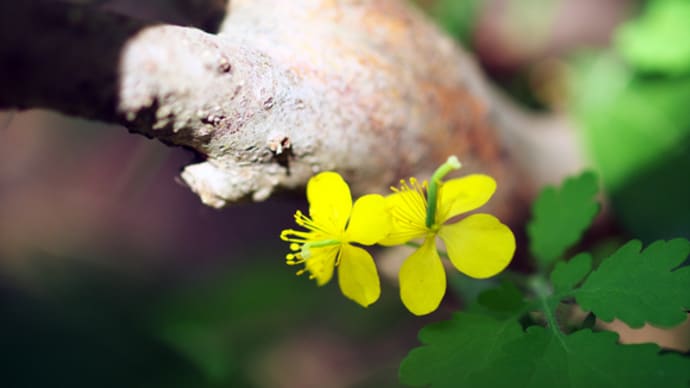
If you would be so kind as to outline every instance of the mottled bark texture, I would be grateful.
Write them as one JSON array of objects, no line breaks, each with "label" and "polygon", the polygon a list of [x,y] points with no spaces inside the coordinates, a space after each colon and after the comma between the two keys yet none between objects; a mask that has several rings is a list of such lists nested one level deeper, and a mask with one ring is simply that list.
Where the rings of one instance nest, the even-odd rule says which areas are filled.
[{"label": "mottled bark texture", "polygon": [[88,118],[120,123],[133,131],[173,144],[192,148],[204,157],[203,162],[185,167],[181,177],[209,206],[220,207],[246,197],[262,201],[278,188],[294,188],[305,184],[309,177],[320,170],[338,170],[352,183],[354,192],[380,191],[409,173],[424,177],[449,155],[457,154],[469,172],[481,171],[497,176],[506,210],[544,177],[530,175],[540,164],[568,160],[556,172],[574,168],[571,160],[564,159],[562,150],[550,161],[539,159],[551,146],[529,140],[561,133],[551,121],[534,121],[492,92],[471,58],[407,2],[394,0],[339,1],[318,0],[235,0],[216,35],[191,27],[160,24],[154,25],[81,6],[35,2],[4,2],[0,7],[0,108],[44,107]]}]

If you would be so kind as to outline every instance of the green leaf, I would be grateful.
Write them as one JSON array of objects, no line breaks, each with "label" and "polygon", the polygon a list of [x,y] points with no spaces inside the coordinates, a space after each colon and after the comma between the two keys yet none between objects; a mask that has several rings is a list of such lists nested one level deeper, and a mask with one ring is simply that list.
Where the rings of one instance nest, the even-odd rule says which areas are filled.
[{"label": "green leaf", "polygon": [[521,311],[526,305],[523,295],[513,283],[507,282],[503,282],[499,287],[485,291],[478,296],[478,300],[479,304],[487,309],[490,314],[498,318],[512,316]]},{"label": "green leaf", "polygon": [[513,340],[518,339],[523,333],[521,326],[516,320],[507,320],[501,321],[485,315],[464,313],[456,313],[451,320],[428,325],[419,332],[419,339],[425,346],[413,349],[401,363],[399,373],[402,382],[410,385],[421,386],[430,384],[434,387],[458,387],[462,382],[471,380],[476,373],[491,366],[498,358],[503,356],[502,347]]},{"label": "green leaf", "polygon": [[591,311],[601,319],[607,322],[617,318],[634,328],[643,326],[645,322],[655,325],[670,327],[683,322],[687,317],[686,310],[690,309],[690,266],[678,267],[687,257],[690,252],[690,243],[683,239],[667,241],[657,241],[641,251],[642,245],[639,241],[633,240],[622,247],[611,256],[603,261],[599,268],[593,272],[575,293],[576,300],[584,310]]},{"label": "green leaf", "polygon": [[576,285],[582,281],[592,268],[592,256],[588,253],[580,253],[567,262],[559,262],[551,274],[551,281],[557,294],[558,293],[567,292],[573,289]]},{"label": "green leaf", "polygon": [[429,325],[420,332],[420,339],[425,345],[411,351],[400,366],[400,378],[403,383],[416,386],[447,387],[573,387],[593,388],[624,387],[686,387],[690,379],[690,359],[674,354],[660,354],[658,346],[653,344],[631,345],[619,345],[617,334],[609,332],[594,333],[588,329],[577,331],[567,336],[557,331],[533,325],[524,332],[516,320],[498,320],[478,314],[459,313],[454,315],[452,320]]},{"label": "green leaf", "polygon": [[617,47],[625,59],[642,71],[660,72],[674,75],[690,72],[690,19],[690,3],[686,0],[658,0],[649,2],[647,9],[641,17],[625,24],[618,30],[616,38]]},{"label": "green leaf", "polygon": [[474,377],[477,378],[466,385],[458,382],[456,386],[511,387],[584,387],[588,388],[631,387],[687,387],[690,380],[690,359],[674,354],[659,355],[659,347],[653,344],[631,345],[617,345],[618,336],[614,333],[608,332],[595,333],[587,329],[578,331],[568,336],[554,335],[553,331],[537,326],[531,326],[523,337],[505,346],[502,358]]},{"label": "green leaf", "polygon": [[543,190],[533,205],[533,218],[528,227],[528,234],[530,238],[530,247],[532,252],[541,264],[548,264],[560,258],[567,248],[571,246],[579,240],[583,232],[591,223],[598,210],[598,205],[593,198],[598,191],[596,174],[590,172],[586,172],[579,176],[567,179],[560,190],[550,187]]}]

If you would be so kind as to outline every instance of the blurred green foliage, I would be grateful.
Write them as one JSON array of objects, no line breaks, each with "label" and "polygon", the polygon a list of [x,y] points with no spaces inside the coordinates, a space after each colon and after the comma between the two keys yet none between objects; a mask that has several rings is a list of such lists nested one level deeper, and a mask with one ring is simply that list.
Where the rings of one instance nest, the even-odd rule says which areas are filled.
[{"label": "blurred green foliage", "polygon": [[690,3],[686,0],[657,0],[649,2],[645,11],[638,19],[629,22],[622,26],[618,32],[616,43],[617,48],[626,61],[635,68],[645,72],[657,72],[662,74],[675,75],[687,74],[690,69],[690,25]]},{"label": "blurred green foliage", "polygon": [[[115,272],[111,269],[89,265],[90,260],[71,260],[64,258],[35,258],[40,265],[32,270],[35,287],[10,287],[8,280],[4,289],[0,288],[0,327],[1,335],[0,369],[3,387],[76,387],[208,388],[257,386],[257,374],[266,373],[262,359],[279,344],[311,337],[311,332],[328,333],[357,349],[383,343],[391,348],[376,353],[391,359],[379,358],[365,364],[367,375],[360,377],[359,386],[389,386],[397,381],[394,370],[403,349],[397,352],[383,332],[393,335],[398,330],[407,331],[406,313],[395,296],[395,290],[385,291],[392,296],[367,309],[343,299],[334,283],[320,289],[306,277],[297,277],[292,269],[273,259],[274,254],[262,254],[257,248],[250,265],[219,268],[212,274],[202,273],[184,280],[174,278],[163,282]],[[291,365],[277,365],[287,371]]]},{"label": "blurred green foliage", "polygon": [[470,47],[474,26],[477,19],[479,7],[481,6],[482,0],[438,0],[433,2],[430,11],[431,15],[442,28],[448,33],[463,43],[466,47]]},{"label": "blurred green foliage", "polygon": [[[567,52],[561,55],[571,58],[573,72],[566,107],[579,123],[587,150],[601,176],[618,221],[629,234],[647,243],[657,239],[682,236],[690,239],[690,116],[690,28],[690,3],[686,0],[650,0],[633,4],[639,5],[638,13],[616,29],[611,47]],[[446,31],[470,48],[477,19],[486,3],[478,0],[437,0],[427,6],[429,12]],[[524,105],[537,109],[544,109],[528,81],[531,64],[525,64],[523,70],[513,69],[514,74],[488,74],[500,81],[498,85]],[[509,1],[504,5],[513,9],[509,15],[519,21],[529,20],[527,14],[548,19],[548,12],[533,12],[535,7],[553,7],[557,2],[525,2]],[[541,34],[527,33],[522,39],[544,39]],[[544,21],[536,20],[534,26]]]},{"label": "blurred green foliage", "polygon": [[647,242],[663,237],[690,236],[690,96],[690,9],[688,1],[656,0],[648,2],[639,17],[623,25],[618,31],[616,45],[611,51],[582,53],[574,63],[576,71],[572,83],[573,93],[570,107],[582,125],[584,137],[590,153],[601,173],[618,219],[633,235]]},{"label": "blurred green foliage", "polygon": [[[252,386],[251,373],[257,373],[250,366],[270,347],[291,336],[309,336],[309,331],[330,330],[356,343],[375,342],[378,333],[389,331],[398,326],[399,319],[406,314],[394,297],[385,299],[367,309],[343,300],[333,284],[320,289],[306,277],[297,277],[291,267],[277,266],[271,261],[257,258],[254,265],[232,270],[176,290],[166,298],[152,315],[153,331],[158,337],[171,346],[198,368],[213,386]],[[373,378],[379,378],[377,368],[385,368],[386,360],[378,360],[380,364],[372,365],[369,371]]]},{"label": "blurred green foliage", "polygon": [[204,387],[205,378],[197,369],[163,342],[152,336],[146,328],[147,309],[155,302],[156,287],[126,276],[119,276],[105,268],[87,265],[87,261],[74,265],[65,265],[66,257],[37,256],[31,259],[39,264],[32,269],[34,287],[12,287],[9,279],[4,279],[0,288],[0,371],[2,387],[23,388],[46,387],[99,387],[110,388],[133,387],[141,388]]}]

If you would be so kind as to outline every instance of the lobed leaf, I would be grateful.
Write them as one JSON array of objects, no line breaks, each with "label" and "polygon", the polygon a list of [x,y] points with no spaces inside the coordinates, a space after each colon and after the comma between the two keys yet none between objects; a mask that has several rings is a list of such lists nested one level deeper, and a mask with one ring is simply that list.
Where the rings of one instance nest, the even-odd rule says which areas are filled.
[{"label": "lobed leaf", "polygon": [[476,312],[482,312],[497,318],[506,318],[514,316],[524,309],[527,305],[521,292],[512,282],[504,282],[497,288],[490,289],[479,294],[477,301],[479,305],[474,308]]},{"label": "lobed leaf", "polygon": [[493,388],[510,387],[581,387],[585,388],[632,387],[687,387],[690,380],[690,359],[676,354],[660,354],[660,348],[655,344],[619,345],[617,334],[610,332],[595,333],[588,329],[580,330],[566,336],[558,331],[532,325],[524,332],[516,320],[498,320],[478,314],[458,313],[449,321],[429,325],[420,332],[420,338],[425,345],[411,351],[401,364],[400,377],[403,383],[416,386],[447,387],[489,387]]},{"label": "lobed leaf", "polygon": [[682,322],[687,318],[686,310],[690,309],[690,266],[678,267],[687,257],[690,252],[690,243],[683,238],[669,241],[657,241],[641,251],[642,245],[639,241],[633,240],[626,244],[602,262],[598,269],[593,272],[575,293],[576,300],[584,310],[591,311],[601,319],[607,322],[617,318],[634,328],[643,326],[647,322],[654,325],[671,327]]},{"label": "lobed leaf", "polygon": [[598,204],[593,200],[598,190],[596,174],[590,172],[586,172],[579,176],[567,179],[560,190],[550,187],[543,190],[533,205],[533,218],[527,229],[530,240],[530,249],[541,264],[549,264],[560,258],[567,249],[579,240],[584,230],[588,228],[598,210]]},{"label": "lobed leaf", "polygon": [[500,357],[504,356],[502,349],[504,345],[522,336],[523,331],[519,323],[515,320],[499,320],[485,315],[466,313],[456,313],[451,320],[431,324],[422,329],[419,334],[420,341],[426,345],[412,350],[401,363],[399,373],[400,378],[403,383],[416,386],[451,387],[463,386],[462,382],[474,380],[474,376],[479,372],[492,366]]},{"label": "lobed leaf", "polygon": [[617,343],[618,335],[611,332],[601,332],[595,333],[588,329],[577,331],[567,336],[560,334],[556,335],[553,331],[539,326],[531,326],[522,337],[505,346],[502,358],[483,371],[471,385],[458,384],[458,386],[505,387],[581,387],[585,388],[634,387],[687,387],[690,380],[690,359],[674,354],[659,355],[659,347],[653,344],[631,345],[621,345]]},{"label": "lobed leaf", "polygon": [[571,290],[586,277],[592,268],[592,256],[588,253],[580,253],[566,262],[558,262],[551,274],[551,281],[557,294],[558,293],[567,292]]}]

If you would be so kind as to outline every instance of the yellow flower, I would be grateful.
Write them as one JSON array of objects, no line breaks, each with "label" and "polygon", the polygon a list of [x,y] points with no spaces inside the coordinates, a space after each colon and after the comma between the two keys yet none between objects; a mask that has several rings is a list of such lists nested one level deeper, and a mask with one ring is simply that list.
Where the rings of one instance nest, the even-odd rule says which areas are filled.
[{"label": "yellow flower", "polygon": [[400,189],[393,188],[394,193],[386,197],[387,207],[392,216],[393,228],[387,238],[381,241],[382,245],[400,245],[415,239],[424,239],[423,245],[404,261],[399,274],[400,294],[404,304],[414,315],[423,315],[433,312],[439,305],[445,293],[446,287],[445,271],[436,248],[436,236],[440,237],[445,245],[450,261],[461,272],[473,278],[488,278],[501,272],[511,262],[515,249],[515,239],[510,229],[490,214],[474,214],[454,223],[448,222],[455,217],[478,208],[488,201],[496,189],[496,182],[487,175],[475,174],[442,182],[441,178],[451,170],[459,168],[461,164],[452,156],[433,176],[429,185],[424,181],[421,185],[412,177],[408,183],[402,180]]},{"label": "yellow flower", "polygon": [[353,205],[349,187],[339,174],[332,172],[323,172],[311,178],[307,186],[307,197],[310,205],[308,217],[298,210],[295,214],[295,222],[308,231],[284,230],[281,234],[281,239],[290,242],[290,248],[293,252],[286,256],[288,265],[304,264],[305,268],[298,271],[298,275],[308,271],[311,279],[315,279],[320,287],[325,284],[332,278],[335,267],[339,267],[338,278],[341,291],[345,296],[366,307],[376,301],[380,294],[380,285],[377,270],[371,255],[365,250],[350,243],[373,245],[386,236],[391,228],[390,217],[386,210],[384,196],[373,194],[362,196]]}]

